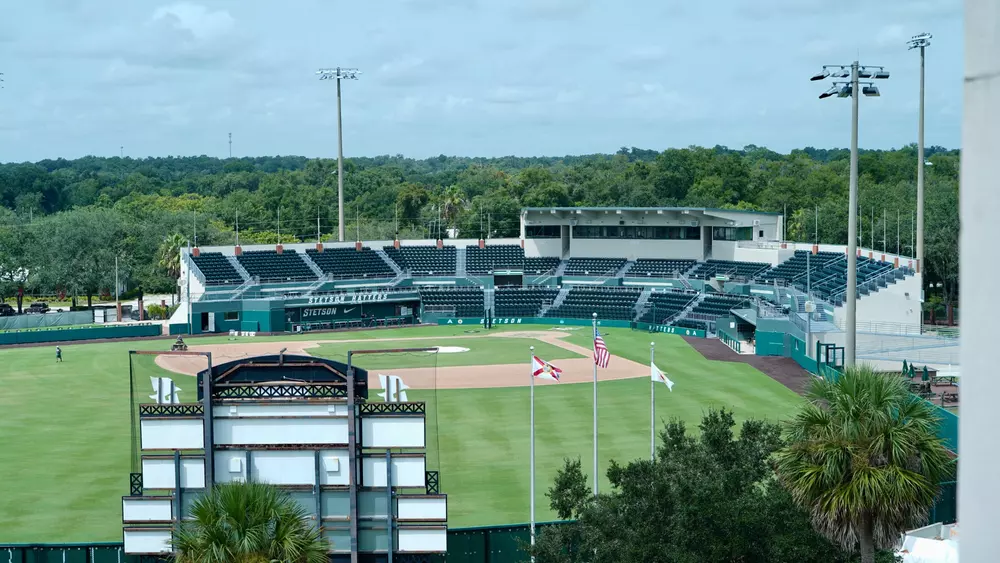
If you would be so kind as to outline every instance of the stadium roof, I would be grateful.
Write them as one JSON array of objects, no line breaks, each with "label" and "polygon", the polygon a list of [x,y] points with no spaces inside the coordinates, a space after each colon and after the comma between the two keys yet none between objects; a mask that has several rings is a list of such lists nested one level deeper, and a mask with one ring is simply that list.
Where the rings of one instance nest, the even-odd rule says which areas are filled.
[{"label": "stadium roof", "polygon": [[527,207],[522,209],[522,212],[526,211],[551,212],[613,212],[680,212],[723,213],[742,213],[760,215],[767,215],[780,216],[780,213],[737,209],[704,208],[694,207]]}]

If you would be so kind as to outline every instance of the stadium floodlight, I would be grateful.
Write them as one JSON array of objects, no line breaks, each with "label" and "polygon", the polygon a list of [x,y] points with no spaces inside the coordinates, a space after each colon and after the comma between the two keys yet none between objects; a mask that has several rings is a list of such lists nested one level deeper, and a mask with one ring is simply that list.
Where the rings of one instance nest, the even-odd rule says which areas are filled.
[{"label": "stadium floodlight", "polygon": [[[924,151],[925,79],[925,48],[930,45],[931,34],[926,32],[914,36],[907,42],[909,50],[919,49],[920,54],[919,105],[918,130],[918,163],[925,162]],[[917,236],[915,258],[917,274],[922,272],[924,252],[924,167],[918,164],[917,183],[917,223],[916,228]]]},{"label": "stadium floodlight", "polygon": [[850,82],[834,82],[831,88],[818,97],[824,99],[836,96],[840,98],[852,97],[851,145],[847,266],[847,279],[845,295],[846,319],[845,333],[844,360],[846,366],[854,366],[856,357],[857,270],[858,182],[858,133],[859,93],[870,97],[879,96],[879,92],[872,82],[865,82],[862,90],[859,77],[885,79],[889,77],[889,72],[880,66],[862,67],[857,60],[850,65],[824,65],[822,72],[815,75],[810,80],[820,80],[826,76],[834,78],[850,78]]},{"label": "stadium floodlight", "polygon": [[344,209],[343,170],[342,116],[341,105],[341,80],[357,80],[361,72],[356,68],[347,68],[338,67],[334,68],[323,68],[316,71],[320,80],[336,80],[337,88],[337,116],[338,138],[338,239],[342,243],[345,238]]},{"label": "stadium floodlight", "polygon": [[838,90],[836,86],[831,87],[831,88],[819,95],[819,99],[824,99],[832,96],[836,94],[837,94]]}]

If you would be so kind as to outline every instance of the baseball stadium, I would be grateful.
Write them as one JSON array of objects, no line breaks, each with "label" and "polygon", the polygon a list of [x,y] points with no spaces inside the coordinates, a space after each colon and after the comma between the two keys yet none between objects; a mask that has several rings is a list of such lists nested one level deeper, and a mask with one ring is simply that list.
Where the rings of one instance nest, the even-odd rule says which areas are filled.
[{"label": "baseball stadium", "polygon": [[[40,561],[99,563],[156,555],[211,475],[216,483],[268,475],[312,510],[332,539],[335,557],[401,555],[425,556],[447,552],[449,561],[485,561],[491,549],[511,550],[528,532],[530,419],[534,417],[538,521],[555,520],[544,493],[565,459],[590,456],[594,395],[600,439],[598,476],[613,462],[647,456],[650,436],[649,395],[650,361],[670,376],[674,387],[655,394],[657,423],[675,418],[695,426],[707,408],[732,407],[737,418],[785,419],[796,409],[811,378],[836,376],[843,364],[848,276],[846,246],[785,242],[782,214],[699,208],[554,208],[522,208],[519,238],[355,241],[189,248],[180,254],[180,307],[164,324],[31,332],[31,341],[7,341],[3,356],[11,384],[0,397],[7,476],[0,484],[0,526],[13,563]],[[911,379],[911,390],[941,408],[945,444],[957,455],[958,338],[921,326],[921,271],[914,258],[861,248],[857,256],[856,358]],[[533,382],[532,356],[561,369],[559,382]],[[936,507],[935,521],[954,521],[954,483]],[[594,367],[595,340],[598,336],[611,354],[606,367]],[[52,349],[58,342],[64,362],[52,363]]]}]

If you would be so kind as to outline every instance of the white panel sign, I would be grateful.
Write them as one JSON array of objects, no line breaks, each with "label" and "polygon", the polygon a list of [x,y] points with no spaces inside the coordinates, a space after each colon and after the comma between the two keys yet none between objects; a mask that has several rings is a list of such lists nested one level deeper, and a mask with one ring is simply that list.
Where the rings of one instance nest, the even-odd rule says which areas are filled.
[{"label": "white panel sign", "polygon": [[349,485],[349,459],[347,450],[325,450],[320,452],[321,459],[320,476],[320,485]]},{"label": "white panel sign", "polygon": [[214,455],[215,473],[214,478],[216,483],[235,482],[245,482],[247,477],[246,468],[246,452],[237,450],[226,450],[222,451],[216,451]]},{"label": "white panel sign", "polygon": [[447,509],[446,498],[442,497],[398,497],[397,518],[400,520],[447,520]]},{"label": "white panel sign", "polygon": [[253,480],[278,485],[314,485],[315,467],[315,453],[311,451],[254,451],[251,459]]},{"label": "white panel sign", "polygon": [[[174,489],[175,483],[174,459],[170,458],[143,458],[142,463],[143,487],[147,489]],[[181,458],[181,466],[180,479],[182,488],[205,488],[205,467],[203,458]]]},{"label": "white panel sign", "polygon": [[398,550],[401,552],[447,552],[447,530],[444,528],[406,528],[401,526],[398,530]]},{"label": "white panel sign", "polygon": [[151,499],[147,498],[143,499],[134,499],[123,499],[123,522],[170,522],[172,519],[173,498]]},{"label": "white panel sign", "polygon": [[141,447],[145,450],[181,450],[202,449],[204,445],[203,419],[142,419],[140,423],[141,435]]},{"label": "white panel sign", "polygon": [[170,553],[171,528],[155,529],[147,529],[137,530],[124,528],[124,552],[127,554],[145,554]]},{"label": "white panel sign", "polygon": [[421,448],[425,447],[424,417],[385,417],[369,416],[362,419],[363,446],[370,448]]},{"label": "white panel sign", "polygon": [[217,445],[246,445],[297,444],[340,444],[348,442],[348,427],[346,418],[289,418],[285,419],[263,418],[231,418],[214,420],[214,440]]},{"label": "white panel sign", "polygon": [[[399,487],[425,487],[425,460],[422,455],[418,457],[393,457],[393,485]],[[363,486],[370,487],[386,487],[386,465],[384,457],[364,457],[363,462],[363,475],[364,481]]]},{"label": "white panel sign", "polygon": [[347,404],[287,404],[278,403],[272,404],[237,405],[236,404],[217,406],[213,407],[213,414],[216,419],[225,418],[237,418],[289,416],[324,417],[347,416]]}]

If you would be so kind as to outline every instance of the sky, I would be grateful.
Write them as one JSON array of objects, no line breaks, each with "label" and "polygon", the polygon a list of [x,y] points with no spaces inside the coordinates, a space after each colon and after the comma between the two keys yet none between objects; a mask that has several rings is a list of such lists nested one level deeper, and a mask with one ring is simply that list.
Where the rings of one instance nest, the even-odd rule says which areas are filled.
[{"label": "sky", "polygon": [[885,65],[892,77],[879,83],[881,97],[860,99],[860,147],[893,148],[916,142],[919,89],[919,54],[905,47],[911,35],[929,31],[935,36],[926,54],[926,145],[959,146],[963,67],[962,0],[722,0],[718,3],[671,0],[385,0],[370,2],[331,0],[0,0],[0,73],[0,162],[96,156],[229,156],[228,134],[232,134],[232,156],[290,155],[337,157],[336,84],[316,79],[317,68],[341,66],[361,69],[359,80],[343,82],[344,156],[399,154],[419,159],[439,155],[484,156],[610,153],[625,145],[657,150],[694,145],[741,147],[751,144],[783,152],[800,147],[848,147],[850,139],[850,99],[817,99],[829,84],[808,81],[824,64]]}]

